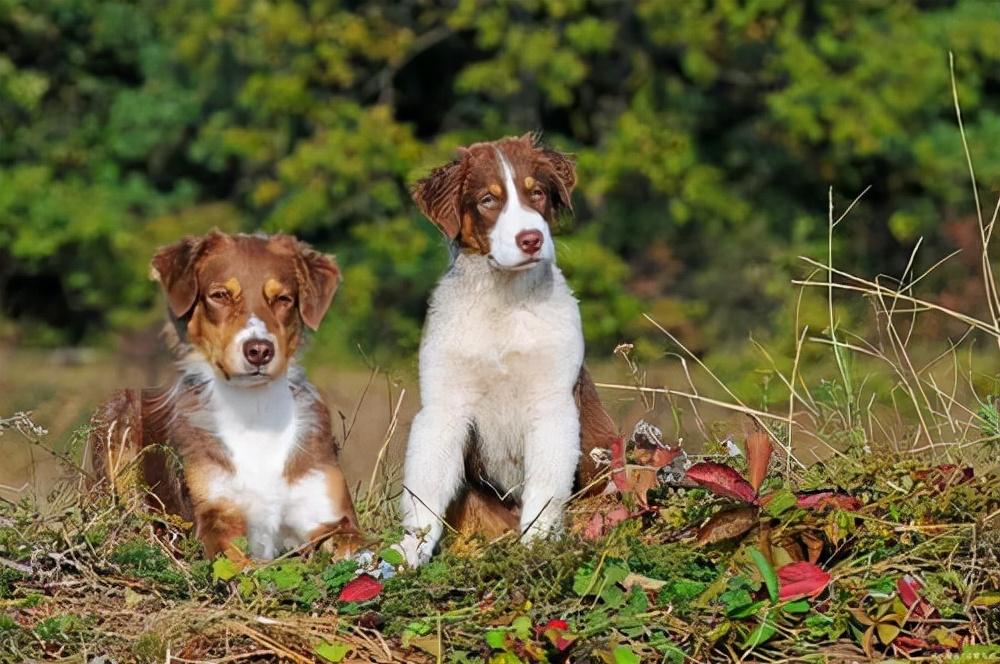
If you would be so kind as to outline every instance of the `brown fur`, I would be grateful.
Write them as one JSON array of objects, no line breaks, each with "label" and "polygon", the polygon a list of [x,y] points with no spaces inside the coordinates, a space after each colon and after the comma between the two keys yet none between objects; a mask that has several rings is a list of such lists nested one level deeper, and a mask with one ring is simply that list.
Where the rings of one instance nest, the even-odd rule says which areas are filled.
[{"label": "brown fur", "polygon": [[519,527],[519,511],[517,507],[504,502],[490,489],[477,486],[468,486],[460,498],[452,502],[446,515],[446,522],[462,534],[480,534],[488,540],[493,540],[508,532],[517,531]]},{"label": "brown fur", "polygon": [[[536,208],[549,224],[553,224],[561,212],[572,210],[571,194],[576,182],[574,162],[571,157],[541,145],[534,135],[528,134],[518,138],[506,138],[495,142],[479,143],[460,149],[458,159],[434,170],[413,187],[413,198],[425,215],[464,250],[486,255],[490,253],[489,234],[505,204],[502,172],[495,151],[501,150],[513,169],[516,183],[520,183],[517,194],[522,204]],[[486,193],[497,199],[495,204],[483,204]]]},{"label": "brown fur", "polygon": [[[288,236],[232,236],[214,232],[201,238],[189,237],[158,251],[153,260],[153,272],[164,288],[177,334],[177,351],[183,356],[197,351],[229,378],[235,370],[225,365],[225,347],[251,316],[258,316],[277,337],[276,366],[267,365],[271,378],[284,374],[300,342],[303,324],[315,330],[331,301],[340,276],[334,260],[316,252]],[[95,477],[120,487],[123,469],[137,466],[148,489],[151,504],[194,523],[196,533],[210,557],[220,552],[238,555],[232,541],[246,534],[246,518],[232,502],[209,499],[212,478],[233,470],[223,444],[197,424],[197,415],[203,407],[199,378],[181,373],[172,389],[126,390],[117,393],[96,412],[88,444]],[[312,410],[314,424],[288,460],[283,474],[290,483],[312,469],[320,469],[327,477],[329,498],[336,513],[348,514],[342,522],[326,526],[322,534],[354,541],[359,533],[350,494],[338,462],[329,412],[312,386],[296,374],[290,376],[294,398]]]}]

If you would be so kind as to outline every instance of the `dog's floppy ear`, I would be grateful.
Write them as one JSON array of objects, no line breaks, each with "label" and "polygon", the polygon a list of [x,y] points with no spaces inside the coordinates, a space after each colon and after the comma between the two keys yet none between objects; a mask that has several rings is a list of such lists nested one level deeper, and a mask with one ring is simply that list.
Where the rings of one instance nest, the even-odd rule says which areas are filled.
[{"label": "dog's floppy ear", "polygon": [[188,236],[175,243],[158,249],[151,262],[151,277],[160,283],[166,296],[170,312],[179,319],[191,311],[199,294],[195,262],[201,253],[203,242],[201,238]]},{"label": "dog's floppy ear", "polygon": [[341,274],[334,258],[314,250],[299,242],[296,273],[298,284],[298,301],[299,313],[304,323],[312,330],[316,331],[330,305],[341,279]]},{"label": "dog's floppy ear", "polygon": [[426,217],[432,221],[451,241],[458,237],[461,227],[461,199],[466,175],[465,158],[467,151],[460,148],[458,159],[435,169],[426,177],[417,182],[411,191],[412,197]]},{"label": "dog's floppy ear", "polygon": [[575,162],[572,156],[552,149],[545,146],[538,146],[544,170],[548,171],[550,177],[559,199],[553,201],[558,212],[561,208],[572,212],[572,200],[571,195],[576,183],[576,175]]}]

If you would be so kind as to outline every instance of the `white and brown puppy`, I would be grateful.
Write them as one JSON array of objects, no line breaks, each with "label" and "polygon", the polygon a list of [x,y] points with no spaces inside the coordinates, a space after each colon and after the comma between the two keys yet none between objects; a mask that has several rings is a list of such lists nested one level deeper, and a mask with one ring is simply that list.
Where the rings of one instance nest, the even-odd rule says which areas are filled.
[{"label": "white and brown puppy", "polygon": [[585,476],[594,472],[588,456],[580,451],[607,445],[616,432],[584,367],[584,344],[577,302],[556,263],[551,226],[560,213],[570,210],[576,170],[570,157],[539,145],[531,135],[475,144],[460,150],[458,159],[435,170],[416,185],[412,196],[426,216],[444,232],[453,246],[453,263],[432,294],[420,350],[419,365],[422,408],[413,422],[407,447],[401,506],[406,533],[400,547],[411,566],[425,563],[430,557],[442,533],[442,518],[451,506],[449,517],[504,523],[513,515],[525,541],[560,532],[564,505],[573,491],[579,465]]},{"label": "white and brown puppy", "polygon": [[[245,536],[252,556],[267,559],[284,550],[330,537],[334,547],[352,543],[358,533],[353,504],[338,462],[329,412],[293,360],[306,328],[316,329],[330,304],[340,278],[334,261],[286,235],[231,235],[215,232],[203,237],[189,237],[159,250],[152,261],[153,276],[161,283],[168,302],[178,370],[175,383],[169,389],[119,393],[98,412],[91,441],[97,475],[113,480],[123,461],[141,455],[141,471],[157,505],[192,522],[208,556],[223,552],[239,557],[233,541]],[[111,421],[131,413],[131,435],[113,438]]]}]

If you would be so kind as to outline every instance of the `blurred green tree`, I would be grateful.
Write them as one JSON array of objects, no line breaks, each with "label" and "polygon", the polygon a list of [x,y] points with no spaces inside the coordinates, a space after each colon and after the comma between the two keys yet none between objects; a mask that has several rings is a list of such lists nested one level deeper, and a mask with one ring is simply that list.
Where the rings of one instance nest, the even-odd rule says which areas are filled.
[{"label": "blurred green tree", "polygon": [[372,2],[271,0],[0,0],[0,312],[39,341],[74,342],[145,324],[157,315],[145,265],[156,244],[213,227],[291,232],[339,256],[347,279],[335,312],[340,324],[324,328],[318,347],[342,356],[358,345],[381,358],[402,357],[416,348],[427,292],[448,261],[443,241],[409,201],[408,185],[463,143],[541,129],[549,142],[579,156],[578,231],[559,240],[560,260],[582,300],[587,340],[602,355],[619,340],[643,335],[637,314],[648,310],[699,350],[745,339],[747,328],[777,330],[789,324],[787,284],[799,253],[820,254],[826,238],[826,189],[834,185],[840,207],[871,183],[836,251],[843,265],[868,273],[902,269],[891,257],[923,235],[936,250],[960,243],[969,208],[964,164],[951,104],[947,53],[955,52],[964,112],[981,187],[1000,180],[1000,155],[988,149],[1000,139],[1000,5],[978,0],[860,0],[846,4],[813,0],[486,0]]}]

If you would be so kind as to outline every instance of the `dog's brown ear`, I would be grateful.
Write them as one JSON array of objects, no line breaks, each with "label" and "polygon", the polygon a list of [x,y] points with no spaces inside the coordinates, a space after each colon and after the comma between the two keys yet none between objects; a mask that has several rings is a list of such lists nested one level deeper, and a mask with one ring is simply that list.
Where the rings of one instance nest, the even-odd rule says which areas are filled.
[{"label": "dog's brown ear", "polygon": [[461,199],[465,178],[464,158],[466,153],[465,149],[460,149],[458,159],[435,169],[426,177],[417,182],[410,194],[425,216],[429,218],[451,241],[458,237],[461,227]]},{"label": "dog's brown ear", "polygon": [[297,269],[299,312],[304,323],[312,330],[316,330],[330,305],[341,279],[341,274],[334,258],[314,250],[300,243]]},{"label": "dog's brown ear", "polygon": [[539,146],[543,168],[551,180],[558,198],[552,200],[557,212],[564,209],[572,212],[572,200],[571,195],[576,183],[575,159],[571,156],[544,146]]},{"label": "dog's brown ear", "polygon": [[201,252],[203,242],[201,238],[188,236],[175,243],[158,249],[151,262],[151,277],[160,283],[166,296],[169,308],[174,316],[180,318],[189,313],[195,303],[198,293],[197,273],[195,263]]}]

